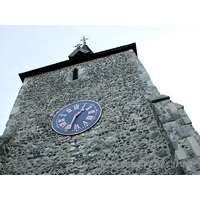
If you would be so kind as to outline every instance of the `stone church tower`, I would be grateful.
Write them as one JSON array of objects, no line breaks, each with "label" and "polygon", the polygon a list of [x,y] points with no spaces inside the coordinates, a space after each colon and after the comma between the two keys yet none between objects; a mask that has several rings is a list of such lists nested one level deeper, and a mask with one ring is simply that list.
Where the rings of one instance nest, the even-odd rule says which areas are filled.
[{"label": "stone church tower", "polygon": [[[77,45],[75,50],[70,55],[68,60],[19,74],[23,83],[10,115],[4,134],[0,138],[0,174],[95,174],[172,174],[200,174],[200,137],[191,124],[190,120],[184,110],[183,106],[172,102],[169,96],[161,95],[152,82],[144,67],[138,58],[135,43],[95,53],[86,45],[85,38],[83,38],[83,45]],[[97,109],[89,109],[96,105],[100,105],[98,114]],[[96,102],[89,106],[88,102]],[[93,118],[97,121],[92,122]],[[56,126],[59,130],[55,130]]]}]

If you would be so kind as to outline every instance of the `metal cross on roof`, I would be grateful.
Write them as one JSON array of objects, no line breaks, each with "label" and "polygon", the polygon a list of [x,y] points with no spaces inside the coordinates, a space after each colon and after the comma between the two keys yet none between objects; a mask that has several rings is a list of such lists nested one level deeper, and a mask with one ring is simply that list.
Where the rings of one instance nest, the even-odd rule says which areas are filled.
[{"label": "metal cross on roof", "polygon": [[83,36],[83,38],[79,41],[83,41],[83,44],[86,45],[86,40],[90,39],[89,38],[85,38],[85,36]]}]

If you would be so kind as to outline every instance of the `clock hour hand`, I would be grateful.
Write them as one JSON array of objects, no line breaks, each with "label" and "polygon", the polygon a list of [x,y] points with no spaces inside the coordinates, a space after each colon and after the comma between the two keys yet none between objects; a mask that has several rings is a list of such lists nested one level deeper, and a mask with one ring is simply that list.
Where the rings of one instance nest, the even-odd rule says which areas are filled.
[{"label": "clock hour hand", "polygon": [[85,103],[84,105],[80,111],[74,115],[74,116],[70,124],[68,126],[67,124],[67,129],[70,130],[74,121],[79,114],[83,111],[84,111],[84,109]]}]

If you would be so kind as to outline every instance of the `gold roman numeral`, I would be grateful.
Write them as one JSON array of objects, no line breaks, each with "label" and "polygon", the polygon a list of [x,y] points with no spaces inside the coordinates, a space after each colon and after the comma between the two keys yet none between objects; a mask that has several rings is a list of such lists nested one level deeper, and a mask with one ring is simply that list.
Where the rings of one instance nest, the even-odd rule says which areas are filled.
[{"label": "gold roman numeral", "polygon": [[66,114],[61,114],[59,116],[67,117],[66,116],[68,115]]},{"label": "gold roman numeral", "polygon": [[59,119],[58,122],[59,123],[60,123],[65,121],[65,118],[61,118],[63,119]]},{"label": "gold roman numeral", "polygon": [[84,126],[88,126],[89,123],[85,121],[83,121]]},{"label": "gold roman numeral", "polygon": [[90,107],[86,108],[87,112],[91,107],[92,109],[92,106],[88,106]]},{"label": "gold roman numeral", "polygon": [[86,120],[92,120],[93,116],[87,116]]},{"label": "gold roman numeral", "polygon": [[68,124],[66,122],[63,122],[58,125],[63,128]]},{"label": "gold roman numeral", "polygon": [[95,112],[95,110],[91,110],[93,111],[89,111],[88,114],[96,113]]},{"label": "gold roman numeral", "polygon": [[66,108],[66,111],[69,113],[73,111],[69,108]]},{"label": "gold roman numeral", "polygon": [[79,104],[76,104],[73,106],[74,110],[80,109],[79,108]]},{"label": "gold roman numeral", "polygon": [[74,124],[74,129],[76,130],[80,128],[78,124]]}]

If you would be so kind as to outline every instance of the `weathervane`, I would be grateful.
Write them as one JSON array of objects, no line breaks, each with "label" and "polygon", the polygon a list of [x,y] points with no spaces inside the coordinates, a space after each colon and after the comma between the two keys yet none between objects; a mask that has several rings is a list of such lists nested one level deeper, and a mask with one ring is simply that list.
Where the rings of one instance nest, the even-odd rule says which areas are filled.
[{"label": "weathervane", "polygon": [[86,40],[90,39],[89,38],[85,38],[85,36],[83,36],[83,38],[79,41],[83,41],[83,44],[78,44],[75,46],[73,47],[80,49],[80,48],[82,45],[86,45]]},{"label": "weathervane", "polygon": [[86,40],[90,39],[89,38],[85,38],[85,36],[83,36],[83,38],[79,41],[83,41],[83,44],[86,45]]},{"label": "weathervane", "polygon": [[83,44],[77,44],[77,45],[73,47],[78,48],[79,50],[82,45]]}]

